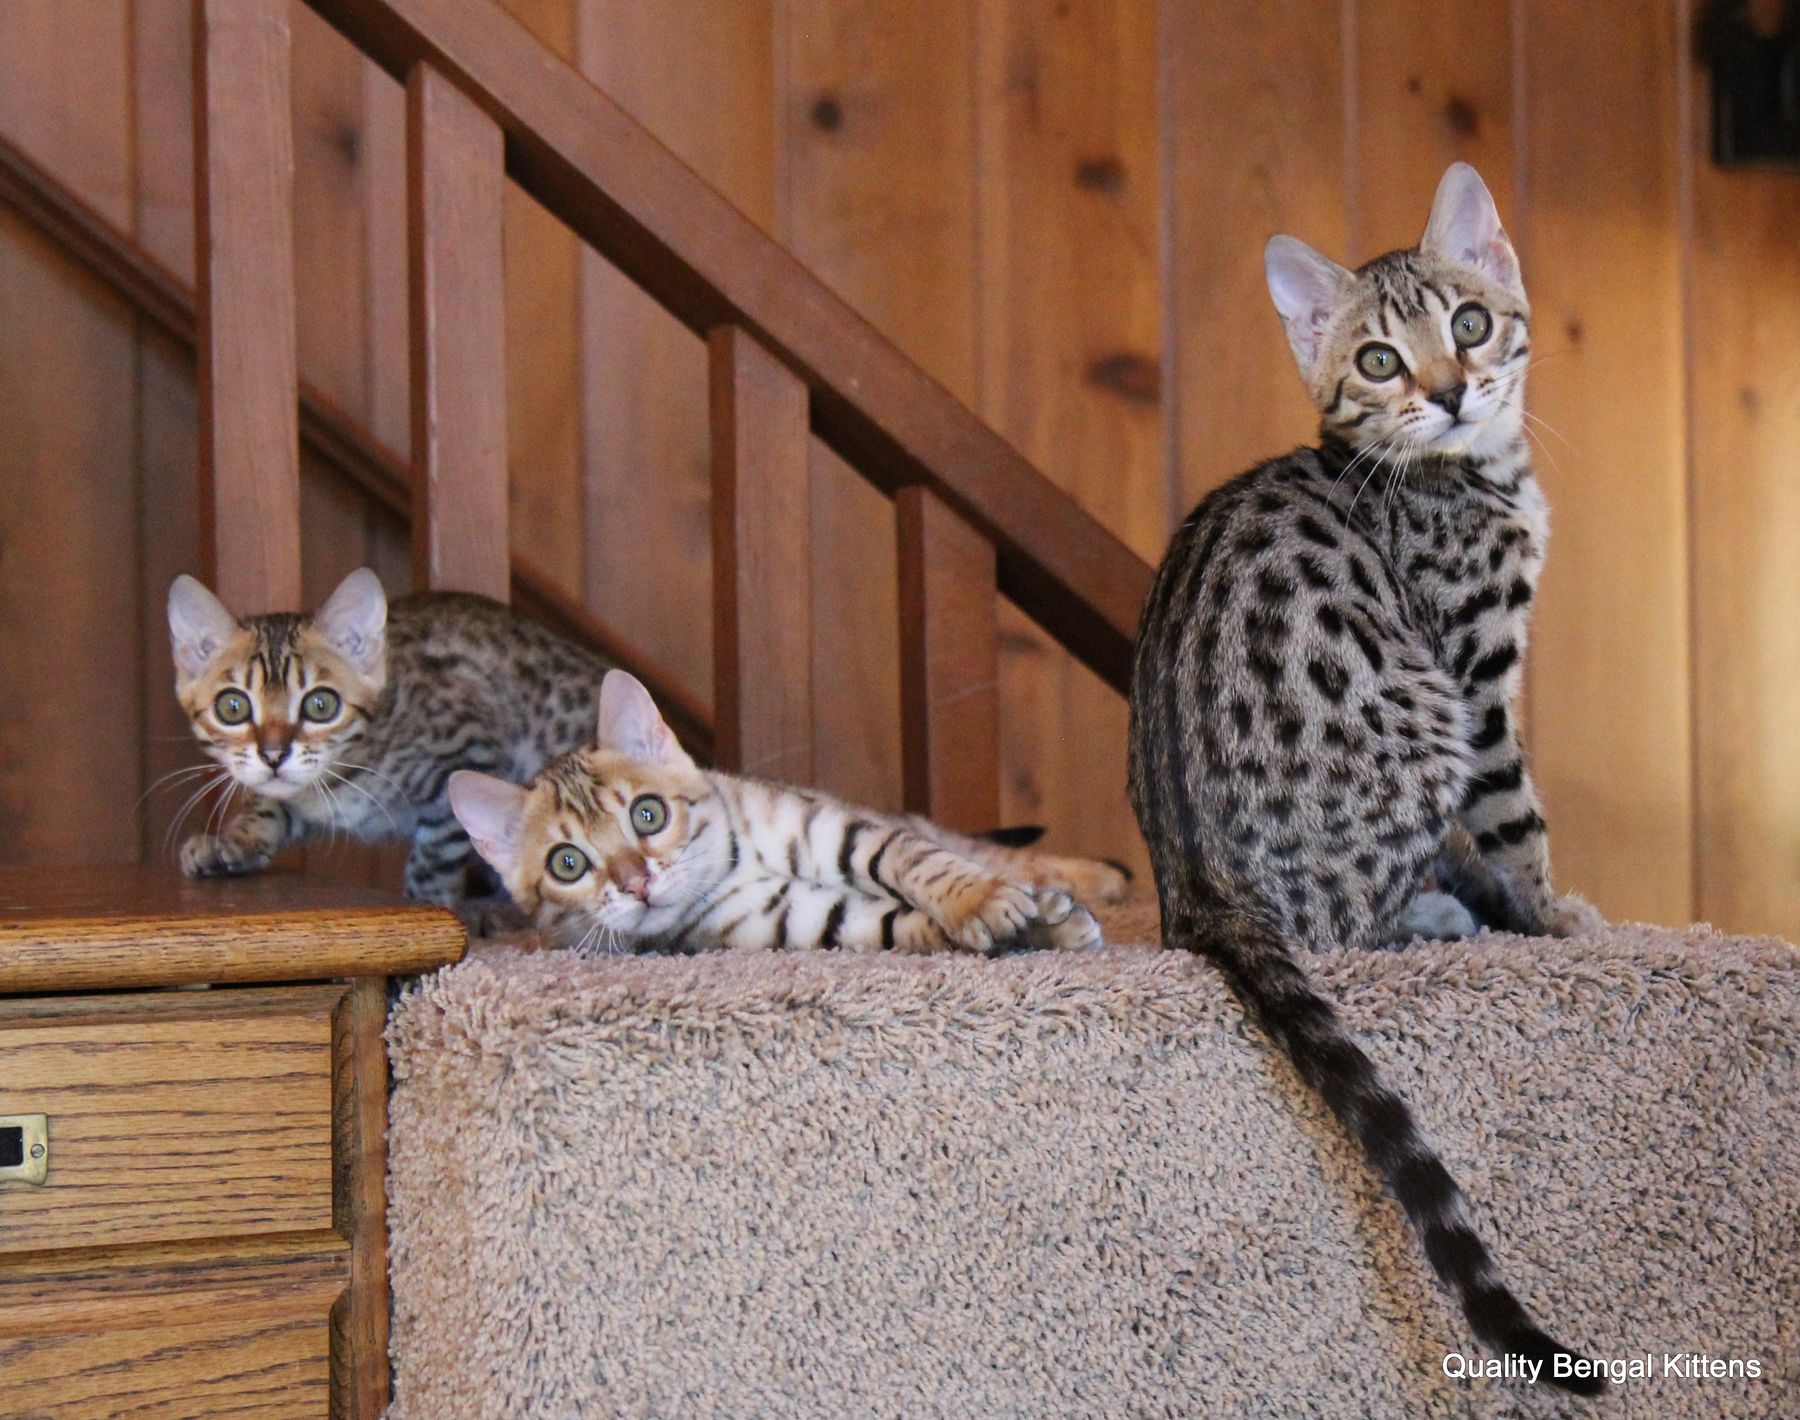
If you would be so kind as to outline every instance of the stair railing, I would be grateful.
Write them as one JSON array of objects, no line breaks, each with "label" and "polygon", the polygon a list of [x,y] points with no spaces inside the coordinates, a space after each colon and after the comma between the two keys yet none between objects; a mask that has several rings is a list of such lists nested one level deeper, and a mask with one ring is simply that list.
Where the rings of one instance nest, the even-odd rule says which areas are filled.
[{"label": "stair railing", "polygon": [[[586,80],[490,0],[305,0],[359,49],[406,86],[413,445],[411,492],[415,582],[505,596],[508,586],[501,218],[507,176],[708,343],[714,515],[715,762],[747,772],[810,783],[817,737],[811,666],[813,603],[808,437],[815,434],[897,505],[904,783],[908,807],[966,827],[997,821],[999,773],[997,596],[1004,595],[1101,677],[1122,691],[1151,569]],[[226,601],[248,608],[298,605],[300,587],[288,0],[194,0],[201,479],[213,576]]]}]

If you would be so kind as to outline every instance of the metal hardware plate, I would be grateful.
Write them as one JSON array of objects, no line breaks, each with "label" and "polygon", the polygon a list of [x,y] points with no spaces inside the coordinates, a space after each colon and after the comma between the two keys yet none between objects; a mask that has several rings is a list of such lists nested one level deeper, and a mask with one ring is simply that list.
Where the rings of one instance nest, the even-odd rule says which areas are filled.
[{"label": "metal hardware plate", "polygon": [[47,1116],[43,1114],[0,1116],[0,1183],[13,1182],[41,1185],[46,1182],[48,1161]]}]

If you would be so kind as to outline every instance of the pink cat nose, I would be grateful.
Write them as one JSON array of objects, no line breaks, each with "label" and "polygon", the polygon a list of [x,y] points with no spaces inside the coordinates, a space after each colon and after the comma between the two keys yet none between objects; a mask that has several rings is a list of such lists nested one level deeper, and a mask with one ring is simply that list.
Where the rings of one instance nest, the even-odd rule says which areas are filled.
[{"label": "pink cat nose", "polygon": [[647,872],[638,872],[630,876],[623,885],[623,890],[629,894],[647,902],[649,890],[649,878]]}]

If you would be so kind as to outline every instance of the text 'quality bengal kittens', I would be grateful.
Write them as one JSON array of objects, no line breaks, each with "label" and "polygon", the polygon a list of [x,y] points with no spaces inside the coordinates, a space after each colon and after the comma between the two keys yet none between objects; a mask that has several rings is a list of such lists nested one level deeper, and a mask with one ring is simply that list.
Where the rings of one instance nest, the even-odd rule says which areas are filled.
[{"label": "text 'quality bengal kittens'", "polygon": [[552,940],[578,951],[685,952],[729,948],[993,952],[1018,947],[1086,948],[1100,944],[1099,926],[1079,900],[1110,902],[1124,895],[1129,875],[1113,864],[1045,855],[951,833],[925,820],[852,807],[821,794],[702,769],[684,751],[640,683],[621,670],[607,674],[599,700],[598,743],[554,760],[527,789],[483,773],[459,772],[450,777],[449,798],[466,831],[519,905]]},{"label": "text 'quality bengal kittens'", "polygon": [[467,870],[479,866],[445,796],[446,780],[458,768],[481,769],[525,781],[557,755],[589,739],[605,662],[488,598],[458,593],[420,593],[389,603],[376,575],[365,568],[349,574],[315,615],[281,613],[237,618],[197,580],[182,575],[171,586],[168,608],[178,696],[202,748],[246,798],[217,831],[193,835],[180,848],[182,871],[198,877],[259,871],[287,844],[338,833],[365,841],[411,841],[404,888],[418,900],[450,906],[481,926],[489,909],[471,906]]},{"label": "text 'quality bengal kittens'", "polygon": [[1555,1385],[1594,1394],[1605,1381],[1554,1372],[1553,1361],[1571,1354],[1539,1328],[1502,1280],[1458,1184],[1299,963],[1310,950],[1377,947],[1424,929],[1435,935],[1473,932],[1476,918],[1521,933],[1565,935],[1598,923],[1592,907],[1552,890],[1545,825],[1511,714],[1547,532],[1546,503],[1531,470],[1522,409],[1531,319],[1517,259],[1488,191],[1472,167],[1457,163],[1444,175],[1421,243],[1349,271],[1292,237],[1274,237],[1265,251],[1268,286],[1321,421],[1320,443],[1259,465],[1210,494],[1176,531],[1143,613],[1131,693],[1130,794],[1153,861],[1167,942],[1214,960],[1247,1008],[1360,1143],[1421,1234],[1428,1258],[1484,1344],[1538,1361]]}]

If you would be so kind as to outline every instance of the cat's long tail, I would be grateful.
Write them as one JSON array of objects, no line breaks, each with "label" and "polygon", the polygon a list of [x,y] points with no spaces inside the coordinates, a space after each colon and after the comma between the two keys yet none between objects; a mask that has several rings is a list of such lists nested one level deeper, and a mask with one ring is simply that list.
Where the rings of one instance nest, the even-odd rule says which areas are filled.
[{"label": "cat's long tail", "polygon": [[1556,1375],[1556,1357],[1577,1357],[1540,1328],[1499,1276],[1494,1257],[1474,1228],[1464,1194],[1417,1126],[1408,1105],[1384,1082],[1331,1003],[1314,988],[1289,948],[1279,937],[1236,913],[1171,914],[1164,943],[1215,961],[1244,1006],[1293,1061],[1300,1074],[1362,1146],[1371,1163],[1394,1192],[1418,1233],[1434,1270],[1458,1300],[1477,1338],[1497,1352],[1539,1362],[1541,1379],[1578,1395],[1597,1395],[1608,1387],[1604,1376]]}]

